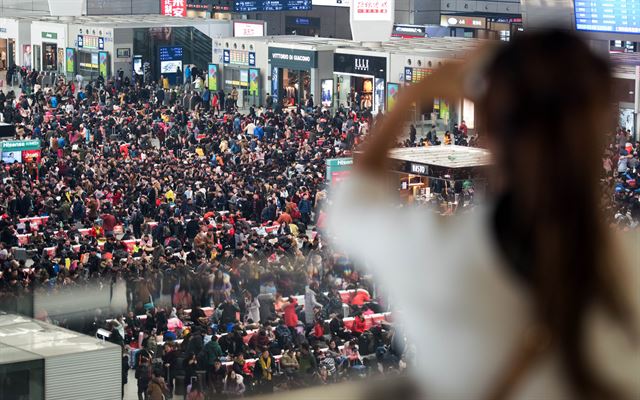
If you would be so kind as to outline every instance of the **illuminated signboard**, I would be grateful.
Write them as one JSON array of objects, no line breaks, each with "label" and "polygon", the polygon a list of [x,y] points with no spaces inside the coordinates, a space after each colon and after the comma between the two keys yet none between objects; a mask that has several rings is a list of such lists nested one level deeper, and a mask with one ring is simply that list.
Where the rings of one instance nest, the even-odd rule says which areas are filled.
[{"label": "illuminated signboard", "polygon": [[580,30],[617,33],[640,34],[640,1],[636,0],[575,0],[575,13],[576,29]]},{"label": "illuminated signboard", "polygon": [[484,29],[486,26],[486,18],[482,17],[465,17],[459,16],[441,15],[441,26],[449,27],[470,28]]},{"label": "illuminated signboard", "polygon": [[391,19],[391,8],[394,4],[389,0],[354,0],[353,3],[354,10],[353,17],[353,21],[386,21]]},{"label": "illuminated signboard", "polygon": [[177,17],[186,17],[186,12],[187,8],[186,4],[186,0],[160,0],[161,14],[163,15]]}]

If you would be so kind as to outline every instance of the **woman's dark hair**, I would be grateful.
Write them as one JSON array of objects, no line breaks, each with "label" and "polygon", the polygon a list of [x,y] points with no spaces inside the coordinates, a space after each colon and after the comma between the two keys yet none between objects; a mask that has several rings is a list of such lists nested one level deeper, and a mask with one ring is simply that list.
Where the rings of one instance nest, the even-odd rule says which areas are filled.
[{"label": "woman's dark hair", "polygon": [[598,181],[606,132],[613,128],[612,107],[612,80],[608,64],[591,52],[586,43],[572,34],[557,30],[520,36],[499,51],[487,70],[487,91],[479,106],[486,130],[497,148],[494,155],[504,181],[495,221],[496,238],[512,268],[531,286],[536,315],[540,324],[549,334],[553,348],[559,352],[564,371],[578,399],[619,399],[619,394],[598,375],[589,359],[586,346],[587,316],[596,302],[625,327],[628,314],[627,306],[614,282],[613,270],[617,265],[604,217],[600,214],[600,193]]}]

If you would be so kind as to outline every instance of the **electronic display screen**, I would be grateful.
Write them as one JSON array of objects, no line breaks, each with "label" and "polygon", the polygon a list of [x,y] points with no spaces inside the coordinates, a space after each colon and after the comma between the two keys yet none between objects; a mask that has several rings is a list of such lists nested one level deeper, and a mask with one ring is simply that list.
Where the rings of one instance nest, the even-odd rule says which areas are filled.
[{"label": "electronic display screen", "polygon": [[239,0],[234,2],[234,12],[244,12],[267,11],[295,11],[312,10],[312,0]]},{"label": "electronic display screen", "polygon": [[175,46],[171,47],[160,47],[159,51],[159,55],[160,61],[178,61],[183,59],[183,47]]},{"label": "electronic display screen", "polygon": [[640,34],[640,1],[636,0],[575,0],[575,8],[574,10],[577,30],[618,33]]}]

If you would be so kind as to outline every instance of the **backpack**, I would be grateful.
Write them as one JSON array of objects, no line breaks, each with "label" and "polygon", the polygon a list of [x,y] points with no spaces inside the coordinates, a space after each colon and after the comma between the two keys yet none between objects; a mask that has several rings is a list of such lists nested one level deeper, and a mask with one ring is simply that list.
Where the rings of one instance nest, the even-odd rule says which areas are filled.
[{"label": "backpack", "polygon": [[300,219],[302,215],[301,214],[297,205],[293,204],[292,203],[291,210],[291,217],[294,219]]},{"label": "backpack", "polygon": [[282,325],[278,325],[275,330],[275,334],[277,339],[277,341],[280,346],[280,348],[285,349],[288,345],[293,344],[293,339],[290,331],[288,327]]}]

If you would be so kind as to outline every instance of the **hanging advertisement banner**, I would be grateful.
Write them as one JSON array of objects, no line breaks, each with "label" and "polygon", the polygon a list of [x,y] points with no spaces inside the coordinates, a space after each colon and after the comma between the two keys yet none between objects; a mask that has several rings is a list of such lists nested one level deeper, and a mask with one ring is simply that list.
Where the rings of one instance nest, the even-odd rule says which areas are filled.
[{"label": "hanging advertisement banner", "polygon": [[216,64],[209,64],[208,67],[208,89],[211,90],[218,90],[218,65]]},{"label": "hanging advertisement banner", "polygon": [[248,80],[248,92],[249,96],[254,96],[258,97],[259,95],[259,69],[255,68],[251,68],[249,69]]}]

